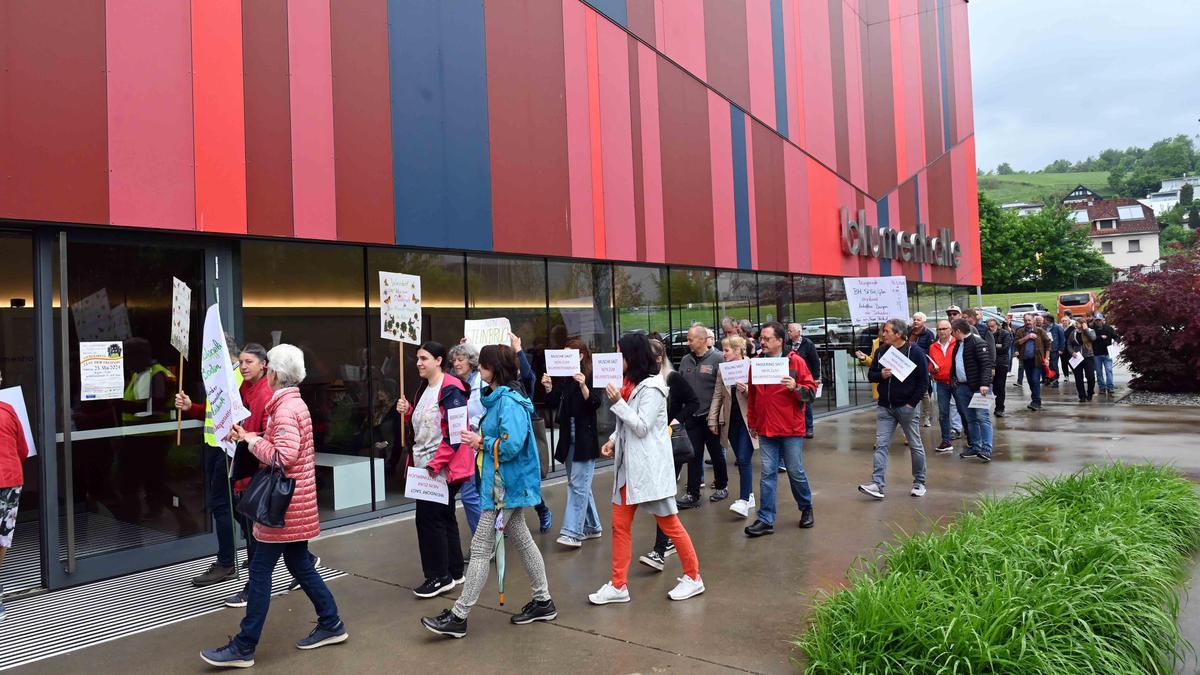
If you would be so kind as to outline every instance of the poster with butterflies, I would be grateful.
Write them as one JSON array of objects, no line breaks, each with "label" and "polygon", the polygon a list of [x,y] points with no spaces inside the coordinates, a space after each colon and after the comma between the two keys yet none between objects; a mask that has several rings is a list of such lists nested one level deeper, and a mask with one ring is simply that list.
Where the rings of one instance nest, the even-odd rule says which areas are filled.
[{"label": "poster with butterflies", "polygon": [[421,299],[420,276],[380,271],[381,338],[417,345],[421,344]]}]

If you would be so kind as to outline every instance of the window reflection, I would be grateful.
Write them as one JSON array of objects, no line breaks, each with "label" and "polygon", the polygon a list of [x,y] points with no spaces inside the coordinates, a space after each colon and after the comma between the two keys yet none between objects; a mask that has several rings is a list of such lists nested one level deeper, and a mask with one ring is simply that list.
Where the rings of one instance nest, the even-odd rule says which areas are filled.
[{"label": "window reflection", "polygon": [[836,399],[836,390],[832,385],[833,357],[825,322],[824,282],[821,277],[796,275],[791,277],[794,312],[793,321],[800,323],[802,334],[815,343],[822,365],[822,377],[826,385],[823,389],[822,398],[815,402],[814,410],[820,411],[832,408]]},{"label": "window reflection", "polygon": [[612,306],[612,267],[607,264],[577,263],[552,261],[548,263],[549,317],[550,324],[549,347],[556,349],[561,349],[569,338],[578,337],[593,350],[607,351],[611,350],[613,317]]},{"label": "window reflection", "polygon": [[613,266],[614,303],[617,308],[617,325],[615,333],[617,337],[626,332],[635,331],[662,338],[670,332],[669,300],[667,290],[668,276],[665,268],[617,265]]},{"label": "window reflection", "polygon": [[770,321],[778,321],[784,324],[791,322],[793,314],[792,299],[792,284],[789,276],[778,274],[761,273],[757,275],[758,295],[757,309],[760,324]]},{"label": "window reflection", "polygon": [[755,273],[751,272],[722,271],[717,274],[718,319],[731,318],[735,320],[748,320],[755,325],[756,330],[759,322],[757,285]]},{"label": "window reflection", "polygon": [[689,327],[698,322],[709,327],[717,326],[716,282],[717,278],[716,271],[709,269],[685,269],[671,267],[669,273],[671,332],[667,337],[668,356],[677,363],[687,352],[686,334]]}]

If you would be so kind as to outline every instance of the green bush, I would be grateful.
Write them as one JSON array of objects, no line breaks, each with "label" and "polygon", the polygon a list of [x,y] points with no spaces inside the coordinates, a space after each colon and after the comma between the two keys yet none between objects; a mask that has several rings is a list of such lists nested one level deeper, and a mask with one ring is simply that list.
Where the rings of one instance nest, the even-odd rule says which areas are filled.
[{"label": "green bush", "polygon": [[1190,553],[1200,544],[1200,500],[1192,484],[1171,468],[1117,464],[1090,468],[1068,477],[1035,480],[1008,498],[986,498],[942,533],[917,534],[887,546],[875,563],[863,562],[850,572],[850,588],[819,598],[808,631],[795,641],[808,657],[807,673],[1171,673],[1173,663],[1191,649],[1175,625],[1180,603],[1176,591]]}]

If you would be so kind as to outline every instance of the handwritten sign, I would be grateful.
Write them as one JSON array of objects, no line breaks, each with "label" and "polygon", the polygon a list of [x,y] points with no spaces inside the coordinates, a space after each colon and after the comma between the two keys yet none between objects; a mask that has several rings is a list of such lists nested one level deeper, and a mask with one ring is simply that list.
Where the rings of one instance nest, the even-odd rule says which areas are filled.
[{"label": "handwritten sign", "polygon": [[0,401],[9,404],[14,409],[24,434],[30,457],[37,454],[32,431],[25,401],[21,387],[0,388]]},{"label": "handwritten sign", "polygon": [[1083,354],[1080,352],[1076,352],[1069,360],[1069,364],[1072,370],[1076,368],[1083,362],[1084,358]]},{"label": "handwritten sign", "polygon": [[740,359],[735,361],[727,361],[719,364],[720,372],[723,382],[727,387],[732,387],[738,383],[749,383],[750,359]]},{"label": "handwritten sign", "polygon": [[755,385],[779,385],[782,379],[789,376],[789,359],[785,357],[758,357],[751,360],[751,383]]},{"label": "handwritten sign", "polygon": [[916,367],[914,362],[905,356],[903,352],[895,348],[888,348],[880,358],[880,363],[883,368],[891,369],[892,376],[903,382]]},{"label": "handwritten sign", "polygon": [[233,426],[251,414],[243,405],[233,371],[231,359],[225,340],[218,304],[213,304],[208,310],[205,317],[201,347],[201,373],[205,388],[209,415],[213,424],[214,436],[228,455],[233,456],[237,444],[226,439]]},{"label": "handwritten sign", "polygon": [[81,342],[79,351],[80,365],[81,401],[116,399],[123,399],[124,383],[123,356],[123,347],[121,342],[103,341],[105,342]]},{"label": "handwritten sign", "polygon": [[968,408],[988,410],[991,406],[992,400],[990,397],[977,392],[972,397],[969,402]]},{"label": "handwritten sign", "polygon": [[70,305],[71,314],[78,339],[82,341],[99,341],[112,339],[112,320],[110,306],[106,288],[103,288]]},{"label": "handwritten sign", "polygon": [[426,468],[408,467],[405,489],[405,497],[417,500],[434,502],[445,504],[449,504],[449,490],[444,478],[441,474],[436,478],[431,478]]},{"label": "handwritten sign", "polygon": [[461,433],[467,430],[468,420],[468,409],[466,405],[447,409],[447,415],[448,433],[447,442],[452,445],[457,445],[461,443]]},{"label": "handwritten sign", "polygon": [[578,349],[563,349],[559,350],[545,350],[546,372],[553,377],[558,376],[573,376],[580,371],[580,353]]},{"label": "handwritten sign", "polygon": [[380,271],[381,338],[419,345],[422,329],[420,276]]},{"label": "handwritten sign", "polygon": [[597,353],[592,355],[592,387],[598,389],[604,389],[610,384],[620,388],[623,381],[623,356],[618,352],[616,353]]},{"label": "handwritten sign", "polygon": [[856,324],[880,323],[895,318],[910,320],[906,279],[902,276],[890,276],[888,277],[865,277],[844,279],[846,294],[852,322]]},{"label": "handwritten sign", "polygon": [[183,281],[173,277],[171,332],[171,344],[187,359],[188,353],[190,330],[191,290]]},{"label": "handwritten sign", "polygon": [[478,347],[489,345],[510,345],[511,337],[511,325],[508,318],[490,318],[492,319],[470,320],[465,320],[463,333],[468,343]]}]

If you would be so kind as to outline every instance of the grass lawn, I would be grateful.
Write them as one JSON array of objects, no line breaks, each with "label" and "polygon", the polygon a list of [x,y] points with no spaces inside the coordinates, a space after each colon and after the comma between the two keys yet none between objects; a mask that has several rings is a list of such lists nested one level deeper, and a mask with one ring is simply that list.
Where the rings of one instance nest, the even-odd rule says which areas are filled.
[{"label": "grass lawn", "polygon": [[1000,176],[979,176],[978,181],[979,188],[1000,203],[1041,200],[1047,193],[1065,194],[1075,187],[1081,184],[1101,194],[1106,194],[1108,187],[1108,172],[1082,172],[1078,173],[1041,173],[1015,174]]}]

